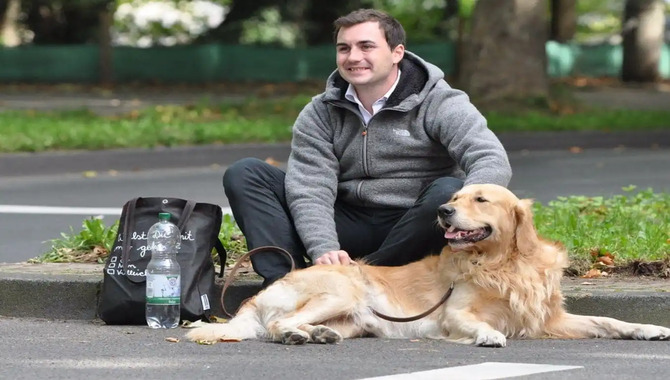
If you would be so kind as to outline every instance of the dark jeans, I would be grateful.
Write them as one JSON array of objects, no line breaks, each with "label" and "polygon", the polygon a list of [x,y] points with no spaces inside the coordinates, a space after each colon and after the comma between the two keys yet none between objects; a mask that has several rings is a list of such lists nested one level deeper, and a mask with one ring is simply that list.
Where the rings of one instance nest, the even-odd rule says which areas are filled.
[{"label": "dark jeans", "polygon": [[[438,179],[424,189],[414,205],[408,209],[368,208],[350,205],[338,199],[334,206],[335,223],[341,249],[347,251],[352,258],[364,258],[369,264],[392,266],[404,265],[440,251],[445,244],[444,233],[436,223],[438,206],[448,201],[454,193],[463,186],[462,180],[448,177]],[[256,158],[246,158],[235,163],[227,169],[223,177],[223,186],[235,219],[246,238],[248,249],[269,245],[283,248],[292,254],[297,267],[307,267],[305,249],[295,229],[286,201],[284,186],[285,172]],[[290,270],[290,262],[280,253],[266,252],[252,256],[251,260],[255,271],[265,279],[264,286],[283,276]]]}]

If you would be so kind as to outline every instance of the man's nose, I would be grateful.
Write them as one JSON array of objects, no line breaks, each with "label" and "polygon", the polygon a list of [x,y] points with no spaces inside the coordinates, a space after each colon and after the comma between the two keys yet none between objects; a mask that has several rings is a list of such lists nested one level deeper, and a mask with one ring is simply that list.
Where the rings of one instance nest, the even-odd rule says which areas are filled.
[{"label": "man's nose", "polygon": [[359,61],[361,60],[363,55],[361,50],[356,47],[352,47],[349,54],[348,59],[351,61]]}]

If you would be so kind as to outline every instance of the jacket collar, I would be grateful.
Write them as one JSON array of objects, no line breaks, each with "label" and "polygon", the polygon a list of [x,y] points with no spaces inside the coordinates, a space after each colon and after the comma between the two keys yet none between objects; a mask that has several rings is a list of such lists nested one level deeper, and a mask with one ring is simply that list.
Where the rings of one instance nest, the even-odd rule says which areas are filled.
[{"label": "jacket collar", "polygon": [[[389,108],[397,106],[412,95],[419,95],[426,85],[428,81],[429,77],[427,70],[412,53],[406,54],[399,64],[402,72],[399,83],[391,94],[386,103],[385,108]],[[344,80],[336,69],[330,76],[323,101],[346,101],[345,96],[349,83]]]}]

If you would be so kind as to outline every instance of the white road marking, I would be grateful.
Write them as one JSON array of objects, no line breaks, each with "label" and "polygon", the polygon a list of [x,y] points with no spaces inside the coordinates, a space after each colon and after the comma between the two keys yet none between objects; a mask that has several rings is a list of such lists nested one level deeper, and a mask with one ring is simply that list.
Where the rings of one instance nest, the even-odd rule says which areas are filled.
[{"label": "white road marking", "polygon": [[[51,215],[84,215],[88,216],[109,215],[121,216],[121,208],[88,207],[66,207],[44,206],[16,205],[0,205],[0,214],[4,213],[11,214],[28,214]],[[222,207],[222,213],[232,215],[232,210],[228,207]]]},{"label": "white road marking", "polygon": [[488,362],[480,364],[446,368],[433,370],[370,378],[360,380],[441,380],[445,379],[456,380],[461,379],[474,380],[497,379],[507,378],[548,372],[559,371],[584,368],[581,366],[571,366],[517,363]]}]

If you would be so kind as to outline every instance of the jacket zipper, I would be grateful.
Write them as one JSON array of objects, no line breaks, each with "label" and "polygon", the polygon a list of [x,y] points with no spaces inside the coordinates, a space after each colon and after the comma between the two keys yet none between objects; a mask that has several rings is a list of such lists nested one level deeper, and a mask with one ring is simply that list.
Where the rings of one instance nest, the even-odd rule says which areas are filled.
[{"label": "jacket zipper", "polygon": [[362,150],[363,170],[365,175],[369,177],[369,170],[367,162],[367,148],[368,138],[367,133],[368,129],[367,125],[362,126],[364,127],[362,134],[363,138]]},{"label": "jacket zipper", "polygon": [[[369,171],[367,161],[367,144],[368,140],[367,133],[367,125],[363,124],[363,132],[361,133],[363,137],[362,150],[362,157],[363,171],[365,176],[369,177]],[[363,180],[360,180],[357,186],[356,191],[356,195],[358,199],[362,199],[361,195],[361,191],[363,183]]]},{"label": "jacket zipper", "polygon": [[[358,115],[359,119],[363,125],[363,130],[361,133],[363,137],[362,152],[362,162],[364,175],[368,177],[370,176],[367,161],[367,148],[368,136],[367,138],[368,130],[368,125],[365,124],[363,118],[362,120],[362,115],[360,115],[352,109],[348,107],[343,106],[334,102],[328,102],[332,105],[343,108],[352,110],[356,114]],[[363,179],[358,184],[356,188],[356,194],[357,198],[361,199],[361,190],[363,183]]]}]

